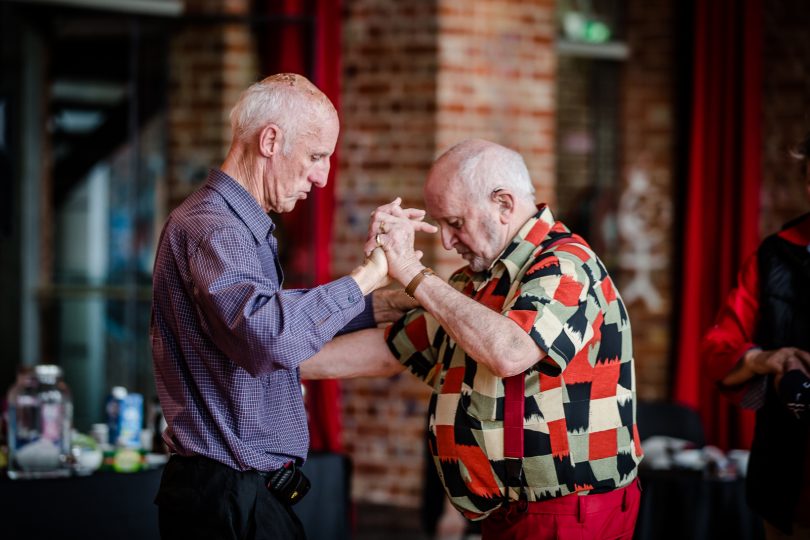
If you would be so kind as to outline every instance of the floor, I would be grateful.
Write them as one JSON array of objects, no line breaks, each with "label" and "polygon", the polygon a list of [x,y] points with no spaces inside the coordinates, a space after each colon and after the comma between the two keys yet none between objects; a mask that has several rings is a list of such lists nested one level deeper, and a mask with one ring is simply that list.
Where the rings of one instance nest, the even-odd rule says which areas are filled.
[{"label": "floor", "polygon": [[454,535],[432,538],[421,529],[419,509],[408,509],[384,505],[362,504],[356,507],[356,524],[352,540],[480,540],[480,534]]},{"label": "floor", "polygon": [[382,505],[362,504],[357,506],[355,511],[356,521],[355,533],[351,540],[431,540],[420,528],[420,519],[418,510]]}]

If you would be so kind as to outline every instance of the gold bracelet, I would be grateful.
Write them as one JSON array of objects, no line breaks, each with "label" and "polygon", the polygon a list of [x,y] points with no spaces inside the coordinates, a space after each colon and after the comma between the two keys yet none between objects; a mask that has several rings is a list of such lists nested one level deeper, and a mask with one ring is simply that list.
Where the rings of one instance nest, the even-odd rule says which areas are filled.
[{"label": "gold bracelet", "polygon": [[414,276],[405,289],[405,294],[412,298],[415,298],[414,295],[416,289],[419,285],[427,276],[437,274],[430,268],[425,266],[418,274]]}]

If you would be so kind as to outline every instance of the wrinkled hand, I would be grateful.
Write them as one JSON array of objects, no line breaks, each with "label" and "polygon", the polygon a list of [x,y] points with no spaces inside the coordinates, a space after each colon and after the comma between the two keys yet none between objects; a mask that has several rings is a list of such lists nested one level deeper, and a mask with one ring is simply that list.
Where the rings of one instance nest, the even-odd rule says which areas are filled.
[{"label": "wrinkled hand", "polygon": [[368,254],[362,265],[354,269],[350,275],[354,278],[364,295],[390,284],[391,280],[388,275],[389,269],[387,260],[383,250],[379,248],[375,248]]},{"label": "wrinkled hand", "polygon": [[422,256],[422,252],[413,248],[416,231],[431,233],[437,232],[438,228],[423,221],[426,212],[419,209],[404,209],[400,207],[401,199],[398,197],[389,204],[378,207],[372,214],[367,241],[364,248],[367,253],[378,246],[383,249],[389,265],[388,272],[390,276],[404,284],[408,282],[411,276],[422,267],[420,260]]},{"label": "wrinkled hand", "polygon": [[377,290],[373,296],[373,305],[374,319],[377,324],[392,322],[396,321],[409,311],[419,306],[418,302],[405,294],[403,290],[400,289],[396,290]]},{"label": "wrinkled hand", "polygon": [[805,351],[794,347],[786,347],[778,349],[765,351],[763,350],[751,350],[745,357],[745,362],[751,371],[757,374],[774,374],[774,384],[778,387],[782,377],[789,370],[797,369],[803,372],[810,378],[810,352]]}]

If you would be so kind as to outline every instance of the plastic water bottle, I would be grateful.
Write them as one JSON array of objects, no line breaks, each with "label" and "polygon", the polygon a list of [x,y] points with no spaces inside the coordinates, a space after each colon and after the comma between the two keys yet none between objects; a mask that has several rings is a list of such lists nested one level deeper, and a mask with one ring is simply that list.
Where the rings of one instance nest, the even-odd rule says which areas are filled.
[{"label": "plastic water bottle", "polygon": [[27,367],[19,369],[16,384],[8,391],[8,413],[9,477],[13,479],[69,476],[70,436],[72,425],[72,401],[69,389],[62,379],[62,369],[55,365],[38,365],[33,368]]}]

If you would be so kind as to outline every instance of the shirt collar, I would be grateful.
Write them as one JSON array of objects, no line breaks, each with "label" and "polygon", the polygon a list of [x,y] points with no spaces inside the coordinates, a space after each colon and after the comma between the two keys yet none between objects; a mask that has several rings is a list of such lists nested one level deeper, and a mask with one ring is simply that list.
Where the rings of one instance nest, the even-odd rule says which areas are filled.
[{"label": "shirt collar", "polygon": [[537,208],[537,212],[522,226],[510,243],[496,260],[492,267],[500,263],[505,266],[512,280],[514,280],[520,270],[525,264],[527,260],[548,237],[553,227],[563,227],[561,223],[556,222],[552,212],[546,204],[540,204]]},{"label": "shirt collar", "polygon": [[269,215],[265,213],[253,196],[246,191],[243,186],[230,176],[219,169],[211,168],[205,185],[220,194],[230,207],[251,231],[258,241],[265,241],[269,235],[275,229],[275,225]]},{"label": "shirt collar", "polygon": [[807,213],[787,223],[778,234],[783,239],[791,243],[802,246],[807,246],[808,251],[810,251],[810,213]]}]

